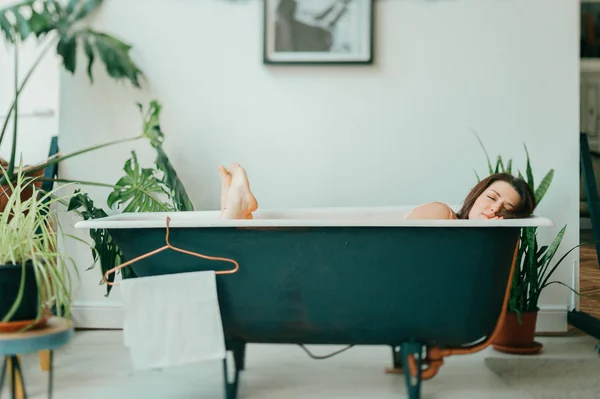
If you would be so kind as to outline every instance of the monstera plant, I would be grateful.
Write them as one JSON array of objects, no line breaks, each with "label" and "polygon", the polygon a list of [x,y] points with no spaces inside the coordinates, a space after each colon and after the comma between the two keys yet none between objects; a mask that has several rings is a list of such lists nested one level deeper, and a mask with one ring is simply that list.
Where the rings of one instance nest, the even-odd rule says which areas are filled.
[{"label": "monstera plant", "polygon": [[[103,4],[103,0],[27,0],[14,3],[7,7],[0,9],[0,35],[8,45],[14,49],[15,70],[14,75],[14,99],[1,125],[0,136],[0,145],[8,131],[9,124],[12,119],[12,141],[10,157],[5,163],[7,170],[0,175],[0,186],[5,186],[8,180],[16,180],[15,164],[19,156],[16,152],[19,135],[18,110],[19,98],[33,74],[49,51],[54,49],[62,61],[62,65],[69,73],[75,73],[77,65],[81,63],[78,57],[78,50],[82,49],[89,79],[94,83],[93,66],[96,61],[103,64],[108,75],[118,81],[126,81],[138,89],[143,75],[141,71],[132,59],[130,54],[131,46],[110,34],[91,29],[85,23],[88,17]],[[41,44],[42,49],[23,79],[19,79],[19,46],[27,40],[33,40]],[[87,148],[74,153],[43,160],[36,164],[24,167],[23,172],[32,174],[68,158],[109,145],[118,144],[126,139]]]},{"label": "monstera plant", "polygon": [[[135,153],[124,164],[125,175],[115,183],[72,181],[81,185],[93,185],[109,187],[113,189],[107,200],[108,207],[126,212],[177,210],[193,210],[193,206],[175,170],[162,147],[164,139],[158,120],[161,107],[157,101],[152,101],[146,111],[138,104],[143,116],[142,130],[140,134],[86,148],[67,154],[59,154],[36,164],[15,169],[18,156],[16,149],[19,138],[18,110],[19,98],[30,79],[48,52],[55,50],[62,65],[71,75],[75,73],[78,65],[84,64],[90,81],[94,83],[93,67],[96,62],[102,63],[107,74],[114,80],[127,82],[140,89],[143,73],[130,56],[132,46],[109,34],[91,29],[86,23],[89,16],[103,4],[103,0],[25,0],[0,9],[0,37],[14,49],[15,70],[14,75],[14,98],[0,131],[0,144],[9,130],[8,126],[12,119],[12,146],[9,160],[0,160],[5,167],[0,174],[0,187],[9,193],[19,175],[25,174],[39,177],[45,168],[75,156],[109,146],[146,138],[157,154],[154,168],[144,168],[140,166]],[[106,231],[93,229],[90,233],[94,243],[92,249],[94,260],[100,261],[103,272],[123,262],[123,256]],[[87,219],[105,216],[106,212],[95,206],[87,194],[79,188],[70,200],[68,209]],[[19,80],[19,45],[28,39],[41,43],[42,50],[23,78]],[[131,270],[123,270],[123,277],[128,277]],[[69,182],[63,179],[52,179],[58,182]],[[39,182],[45,179],[35,179]]]},{"label": "monstera plant", "polygon": [[[130,212],[189,211],[195,210],[183,184],[163,148],[164,134],[160,128],[159,118],[161,106],[154,100],[144,114],[143,106],[139,105],[143,115],[142,132],[138,138],[146,138],[157,153],[152,169],[141,167],[134,150],[130,159],[125,162],[124,169],[125,175],[118,180],[115,185],[86,182],[86,183],[109,187],[114,190],[108,195],[107,204],[113,211]],[[123,254],[105,229],[90,229],[90,236],[94,243],[92,250],[94,265],[99,262],[101,267],[102,275],[125,261]],[[68,210],[75,212],[86,220],[104,217],[108,214],[101,208],[97,207],[87,194],[77,189],[68,206]],[[123,278],[135,277],[131,268],[125,268],[120,270]],[[107,296],[110,292],[111,285],[107,285]],[[114,281],[114,274],[110,274],[110,282]],[[57,179],[62,182],[74,182],[69,180]]]}]

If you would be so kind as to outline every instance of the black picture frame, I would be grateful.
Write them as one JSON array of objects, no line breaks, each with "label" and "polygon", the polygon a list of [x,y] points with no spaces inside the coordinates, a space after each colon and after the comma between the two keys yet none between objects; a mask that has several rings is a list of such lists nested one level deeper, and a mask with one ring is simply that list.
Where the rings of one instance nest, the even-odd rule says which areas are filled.
[{"label": "black picture frame", "polygon": [[[375,0],[263,0],[263,63],[269,65],[371,65],[374,61],[374,46]],[[310,3],[313,8],[301,9],[303,2]]]},{"label": "black picture frame", "polygon": [[600,60],[600,0],[581,0],[580,7],[580,55],[581,59]]}]

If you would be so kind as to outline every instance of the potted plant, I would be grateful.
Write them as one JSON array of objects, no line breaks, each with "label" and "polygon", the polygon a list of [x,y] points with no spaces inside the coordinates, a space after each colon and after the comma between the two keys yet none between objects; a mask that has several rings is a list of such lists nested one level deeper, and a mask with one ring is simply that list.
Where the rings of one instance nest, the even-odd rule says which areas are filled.
[{"label": "potted plant", "polygon": [[[53,313],[59,316],[69,316],[71,299],[71,271],[67,263],[70,259],[62,253],[58,245],[58,241],[61,231],[57,215],[56,203],[67,198],[56,196],[56,190],[46,193],[40,193],[32,179],[21,172],[17,171],[15,182],[9,181],[10,192],[0,190],[0,194],[6,201],[5,209],[0,214],[0,332],[13,331],[45,322],[47,316]],[[22,201],[22,190],[31,190],[32,194]],[[0,171],[5,172],[4,167],[0,165]]]},{"label": "potted plant", "polygon": [[[92,66],[97,59],[103,64],[109,76],[116,80],[126,80],[139,89],[143,73],[130,57],[131,46],[108,34],[91,29],[84,24],[87,18],[102,4],[104,0],[26,0],[0,10],[0,34],[8,44],[12,44],[15,52],[14,98],[0,131],[0,145],[8,131],[9,121],[13,120],[11,156],[8,160],[0,159],[4,168],[0,173],[0,190],[9,193],[20,173],[33,177],[42,176],[45,168],[69,158],[105,147],[146,138],[157,153],[156,168],[140,168],[134,151],[125,164],[126,175],[115,184],[76,181],[76,183],[109,187],[114,189],[108,199],[108,205],[114,209],[123,206],[123,212],[131,212],[165,210],[193,210],[193,206],[174,168],[162,147],[164,139],[158,120],[161,107],[157,101],[152,101],[145,114],[142,105],[138,104],[144,118],[141,134],[97,145],[68,154],[60,154],[30,166],[16,168],[16,146],[18,139],[18,112],[19,97],[33,73],[49,50],[55,48],[62,60],[62,64],[67,71],[74,74],[78,60],[78,47],[82,48],[89,78],[93,84]],[[92,231],[94,260],[99,260],[104,271],[118,265],[124,259],[106,231]],[[43,49],[20,83],[18,75],[18,54],[19,44],[28,39],[43,42]],[[102,216],[105,212],[97,208],[85,193],[76,191],[68,210],[86,218]],[[32,194],[31,187],[21,187],[22,201]],[[39,187],[42,179],[30,179]],[[157,198],[166,193],[167,202]],[[0,212],[6,205],[0,199]],[[60,179],[52,179],[59,182],[67,182]]]},{"label": "potted plant", "polygon": [[[193,211],[194,207],[181,180],[163,148],[165,138],[160,126],[161,105],[153,100],[145,113],[141,104],[139,106],[143,116],[142,127],[142,137],[146,137],[156,152],[154,167],[143,167],[139,164],[135,151],[132,151],[131,156],[125,163],[123,169],[125,173],[114,185],[103,184],[113,189],[108,196],[106,202],[113,212],[120,210],[124,212],[138,212]],[[103,276],[109,270],[126,261],[124,255],[112,239],[107,230],[101,229],[91,229],[89,234],[93,241],[92,252],[94,263],[90,269],[94,267],[96,263],[100,264],[102,278],[100,284],[104,283]],[[104,217],[108,215],[101,207],[97,207],[87,194],[77,189],[70,200],[67,210],[75,212],[85,220]],[[135,277],[131,268],[125,268],[121,270],[122,278]],[[106,296],[110,293],[111,285],[106,285]],[[111,283],[114,279],[114,273],[108,278]],[[70,181],[58,179],[58,181]]]},{"label": "potted plant", "polygon": [[[550,245],[539,245],[537,234],[537,227],[526,227],[521,230],[515,270],[512,279],[507,311],[500,329],[493,342],[493,346],[496,350],[509,353],[529,354],[538,352],[543,348],[542,344],[535,341],[535,330],[539,311],[538,302],[542,291],[551,284],[567,285],[559,281],[549,281],[553,274],[571,252],[582,244],[576,245],[568,251],[557,261],[553,262],[556,253],[561,243],[567,227],[565,224],[560,230]],[[526,157],[526,179],[519,170],[518,177],[525,179],[534,192],[537,206],[545,196],[553,180],[554,170],[548,171],[536,188],[529,155],[526,145],[524,146]],[[498,156],[495,167],[493,167],[483,143],[479,140],[485,154],[490,174],[501,172],[512,173],[512,158],[507,162],[505,166],[501,156]]]},{"label": "potted plant", "polygon": [[[135,88],[139,88],[143,74],[131,58],[130,52],[131,46],[108,34],[91,29],[84,24],[85,20],[102,4],[103,0],[26,0],[0,9],[0,37],[4,36],[4,41],[13,46],[15,63],[14,82],[14,99],[1,125],[0,136],[0,145],[8,131],[9,124],[12,119],[12,142],[9,160],[1,160],[5,165],[5,169],[0,176],[0,185],[6,189],[7,181],[14,181],[17,174],[15,168],[18,157],[16,150],[19,129],[18,116],[19,98],[29,80],[49,50],[55,49],[62,60],[63,67],[72,74],[76,71],[78,48],[82,48],[87,61],[87,74],[93,84],[93,66],[96,61],[103,63],[109,76],[116,80],[125,80],[131,83]],[[39,41],[43,49],[21,82],[19,82],[19,45],[27,39]],[[84,149],[75,153],[54,157],[24,168],[26,174],[42,174],[46,167],[76,155],[133,139],[129,138]]]}]

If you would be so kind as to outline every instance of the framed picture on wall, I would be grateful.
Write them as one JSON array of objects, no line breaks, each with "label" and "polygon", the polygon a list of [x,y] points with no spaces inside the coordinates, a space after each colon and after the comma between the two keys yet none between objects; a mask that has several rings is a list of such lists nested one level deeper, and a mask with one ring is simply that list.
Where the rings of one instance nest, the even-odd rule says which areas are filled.
[{"label": "framed picture on wall", "polygon": [[264,63],[269,64],[371,64],[373,60],[373,41],[374,0],[264,0]]},{"label": "framed picture on wall", "polygon": [[600,0],[581,0],[580,5],[580,50],[581,66],[583,71],[588,70],[597,72],[600,68]]}]

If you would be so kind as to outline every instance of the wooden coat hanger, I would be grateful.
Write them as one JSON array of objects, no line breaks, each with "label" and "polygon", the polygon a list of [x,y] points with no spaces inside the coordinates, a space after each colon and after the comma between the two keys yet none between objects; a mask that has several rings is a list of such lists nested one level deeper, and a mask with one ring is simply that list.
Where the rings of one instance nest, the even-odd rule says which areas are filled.
[{"label": "wooden coat hanger", "polygon": [[215,274],[232,274],[238,271],[240,265],[235,260],[227,258],[208,256],[178,248],[170,244],[169,239],[169,231],[170,217],[166,217],[166,235],[165,239],[166,245],[162,247],[128,261],[108,271],[104,275],[104,281],[111,286],[116,285],[119,283],[108,282],[108,275],[117,271],[138,261],[149,257],[168,249],[171,249],[179,252],[198,257],[211,260],[217,260],[229,262],[235,265],[233,269],[222,271],[216,271]]}]

